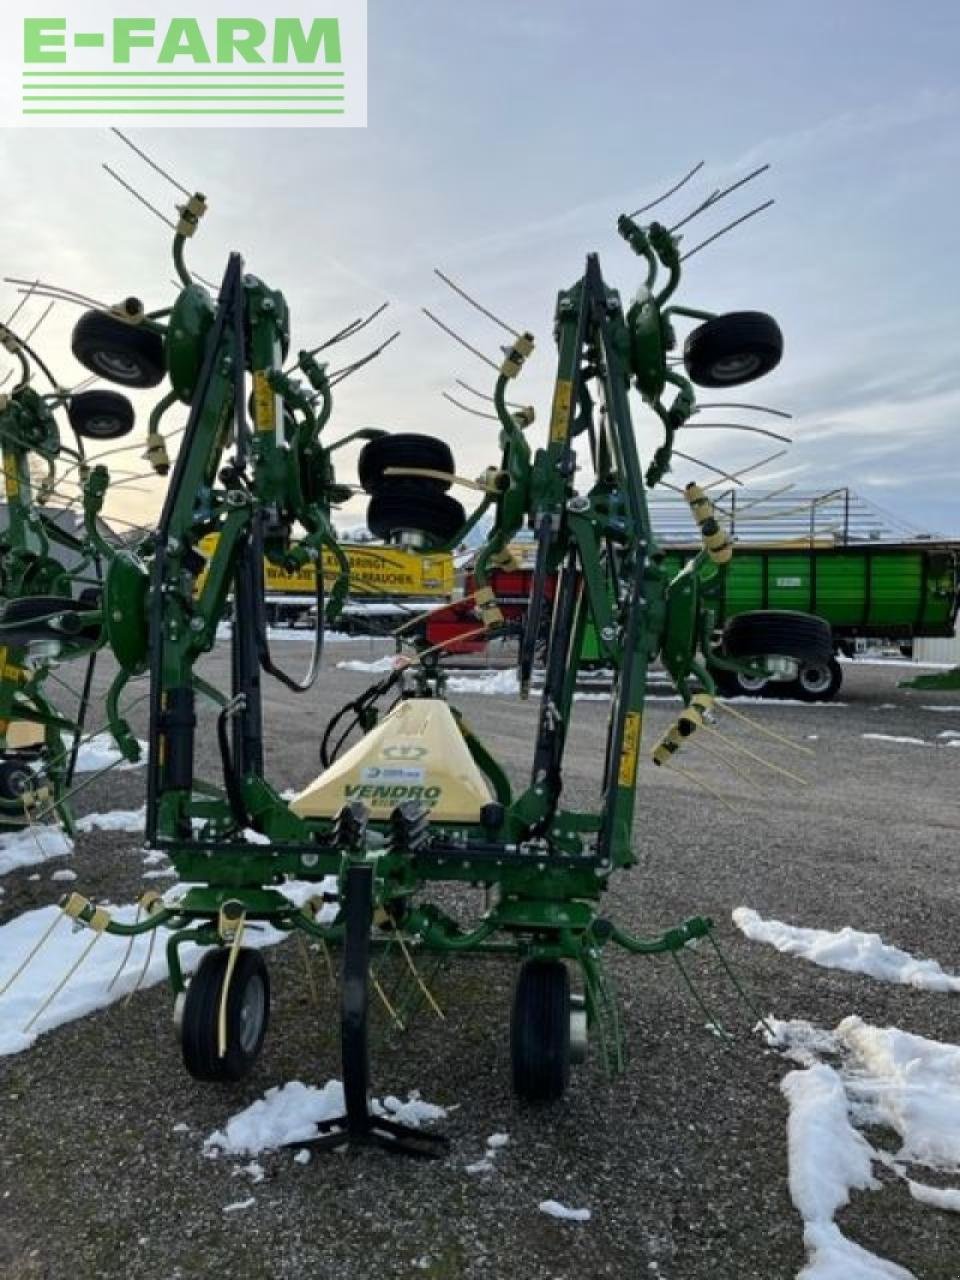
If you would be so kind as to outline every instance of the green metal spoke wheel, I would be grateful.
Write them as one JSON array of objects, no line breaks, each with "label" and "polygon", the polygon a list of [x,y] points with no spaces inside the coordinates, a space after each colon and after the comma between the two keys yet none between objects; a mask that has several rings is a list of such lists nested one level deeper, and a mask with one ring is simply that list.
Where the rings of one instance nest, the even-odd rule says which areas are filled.
[{"label": "green metal spoke wheel", "polygon": [[221,999],[230,956],[228,947],[208,952],[188,985],[177,1012],[184,1064],[194,1079],[214,1082],[237,1081],[248,1075],[261,1051],[269,1022],[270,988],[267,968],[260,954],[250,949],[241,949],[237,954],[227,993],[226,1012],[226,1052],[220,1056],[219,1023]]},{"label": "green metal spoke wheel", "polygon": [[571,1022],[573,1012],[568,969],[562,961],[533,959],[525,962],[520,971],[516,987],[511,1020],[511,1059],[514,1092],[523,1100],[536,1103],[547,1103],[559,1100],[567,1089],[571,1059]]}]

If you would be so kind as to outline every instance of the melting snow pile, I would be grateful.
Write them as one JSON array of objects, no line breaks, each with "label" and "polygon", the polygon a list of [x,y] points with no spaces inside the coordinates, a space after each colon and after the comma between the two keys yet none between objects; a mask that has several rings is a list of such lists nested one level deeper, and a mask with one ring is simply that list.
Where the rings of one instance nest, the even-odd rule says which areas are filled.
[{"label": "melting snow pile", "polygon": [[[128,939],[107,934],[97,935],[87,929],[74,930],[56,905],[26,912],[0,928],[0,991],[55,921],[56,929],[20,977],[0,997],[0,1055],[19,1052],[31,1046],[39,1034],[113,1004],[140,985],[147,987],[166,979],[167,969],[162,936],[151,948],[149,934],[135,938],[127,956]],[[326,877],[320,884],[290,880],[277,888],[297,907],[311,896],[336,891],[336,877]],[[289,936],[266,924],[246,936],[247,945],[260,948],[277,944]],[[193,972],[204,950],[189,942],[179,952],[185,972]],[[32,1026],[31,1022],[47,998],[94,941],[88,955]],[[128,925],[136,919],[135,905],[110,907],[111,917]],[[183,883],[171,890],[165,901],[172,903],[191,888]],[[336,912],[336,906],[328,903],[317,918],[328,921]]]},{"label": "melting snow pile", "polygon": [[519,679],[517,669],[513,667],[501,670],[492,670],[473,676],[453,676],[448,679],[447,688],[452,694],[471,694],[487,696],[512,696],[519,693]]},{"label": "melting snow pile", "polygon": [[[137,763],[125,761],[114,739],[109,733],[99,733],[82,742],[78,755],[76,772],[95,772],[110,768],[115,768],[121,771],[142,768],[146,762],[148,746],[146,742],[139,741],[141,757]],[[73,735],[64,734],[62,738],[64,751],[68,753],[72,750]]]},{"label": "melting snow pile", "polygon": [[73,852],[73,842],[59,828],[50,826],[34,826],[19,832],[0,833],[0,875],[25,867],[42,863],[50,859],[68,856]]},{"label": "melting snow pile", "polygon": [[[109,1006],[133,990],[144,967],[143,987],[155,984],[167,976],[164,947],[155,945],[148,965],[149,936],[135,938],[124,972],[114,981],[130,940],[105,934],[98,936],[85,928],[75,932],[57,906],[52,905],[24,913],[0,928],[0,985],[1,989],[46,931],[59,918],[57,929],[20,978],[0,997],[0,1055],[19,1052],[29,1047],[40,1033]],[[25,1030],[45,1000],[96,937],[97,941],[84,962],[30,1029]],[[187,972],[195,968],[201,951],[191,943],[180,949]],[[111,909],[111,915],[121,923],[133,923],[137,909],[132,905]]]},{"label": "melting snow pile", "polygon": [[[915,1200],[943,1209],[960,1209],[960,1189],[932,1187],[909,1176],[919,1168],[960,1175],[960,1047],[936,1042],[895,1029],[870,1026],[857,1017],[847,1017],[832,1033],[803,1022],[769,1021],[768,1041],[803,1067],[788,1074],[781,1085],[790,1107],[788,1126],[790,1196],[804,1220],[804,1238],[809,1257],[802,1280],[913,1280],[911,1273],[890,1261],[878,1258],[843,1235],[833,1218],[848,1201],[852,1190],[878,1191],[883,1188],[874,1173],[882,1165],[905,1179]],[[865,1127],[882,1127],[896,1132],[900,1146],[894,1153],[873,1146],[859,1130]],[[836,1066],[821,1060],[826,1057],[836,1060]]]},{"label": "melting snow pile", "polygon": [[136,810],[117,810],[104,813],[92,813],[77,820],[77,829],[81,832],[90,832],[94,830],[109,831],[118,831],[132,833],[141,833],[145,830],[146,814],[146,806]]},{"label": "melting snow pile", "polygon": [[[344,1116],[345,1106],[342,1082],[331,1080],[321,1088],[296,1081],[268,1090],[263,1097],[230,1119],[223,1130],[214,1131],[204,1142],[204,1155],[214,1158],[221,1153],[237,1156],[251,1156],[308,1141],[318,1134],[318,1124]],[[413,1096],[405,1103],[392,1096],[370,1102],[374,1112],[416,1127],[445,1117],[447,1112],[442,1108]]]},{"label": "melting snow pile", "polygon": [[732,912],[733,921],[750,940],[771,945],[784,954],[797,956],[822,967],[864,974],[883,981],[910,986],[922,990],[940,992],[960,992],[960,977],[946,973],[934,959],[919,959],[900,949],[884,942],[878,934],[862,932],[847,926],[838,931],[793,926],[777,920],[763,920],[757,912],[746,907],[739,907]]}]

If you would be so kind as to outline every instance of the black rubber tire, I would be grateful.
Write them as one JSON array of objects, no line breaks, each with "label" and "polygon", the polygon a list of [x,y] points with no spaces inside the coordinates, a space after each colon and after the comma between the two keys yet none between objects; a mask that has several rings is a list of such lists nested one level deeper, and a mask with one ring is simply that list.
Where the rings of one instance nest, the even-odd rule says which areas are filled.
[{"label": "black rubber tire", "polygon": [[370,499],[367,512],[367,524],[374,536],[385,541],[398,532],[420,533],[439,543],[447,543],[466,522],[466,513],[459,502],[435,488],[424,487],[424,482],[397,481],[389,485],[385,483]]},{"label": "black rubber tire", "polygon": [[512,1074],[514,1092],[523,1100],[535,1103],[553,1103],[563,1096],[569,1082],[570,1060],[570,1023],[571,1009],[569,971],[562,961],[533,959],[525,962],[520,971],[515,991],[510,1030]]},{"label": "black rubber tire", "polygon": [[67,407],[68,420],[77,436],[95,440],[113,440],[127,435],[135,426],[135,413],[133,405],[127,397],[119,393],[105,390],[92,390],[73,395]]},{"label": "black rubber tire", "polygon": [[832,700],[840,689],[843,679],[843,669],[834,656],[823,662],[801,664],[798,679],[787,686],[785,693],[807,702],[824,702]]},{"label": "black rubber tire", "polygon": [[729,313],[712,318],[692,331],[685,340],[683,358],[688,375],[695,384],[712,388],[742,385],[763,377],[778,365],[783,353],[783,337],[777,322],[768,314],[750,311]]},{"label": "black rubber tire", "polygon": [[87,311],[80,318],[74,328],[71,340],[71,349],[76,359],[88,370],[108,380],[128,387],[148,388],[160,385],[166,374],[163,336],[151,330],[133,325],[100,311]]},{"label": "black rubber tire", "polygon": [[[398,433],[373,439],[365,445],[358,458],[358,471],[360,483],[366,492],[374,495],[383,487],[392,484],[396,478],[383,476],[384,470],[393,467],[410,467],[427,469],[453,474],[455,467],[453,453],[445,442],[434,437],[411,433]],[[450,488],[450,482],[427,477],[412,477],[420,487],[442,493]]]},{"label": "black rubber tire", "polygon": [[56,626],[55,614],[83,614],[97,607],[90,602],[61,596],[34,596],[10,600],[0,614],[0,643],[14,647],[40,641],[55,640],[94,640],[99,636],[100,625],[85,624],[78,618],[75,630]]},{"label": "black rubber tire", "polygon": [[[227,1050],[223,1058],[219,1056],[218,1025],[221,994],[230,954],[229,948],[223,947],[207,952],[187,987],[182,1012],[180,1029],[183,1060],[189,1074],[198,1080],[214,1082],[239,1081],[249,1074],[261,1050],[269,1022],[270,1002],[269,973],[260,952],[245,948],[238,952],[227,998]],[[248,1029],[250,999],[254,1001],[255,1025]]]},{"label": "black rubber tire", "polygon": [[742,613],[731,618],[724,627],[722,645],[725,656],[733,658],[746,658],[774,656],[791,658],[801,662],[827,662],[833,657],[834,645],[830,626],[821,618],[800,612],[771,610]]},{"label": "black rubber tire", "polygon": [[32,789],[36,776],[27,761],[14,758],[0,759],[0,807],[20,806],[24,792]]}]

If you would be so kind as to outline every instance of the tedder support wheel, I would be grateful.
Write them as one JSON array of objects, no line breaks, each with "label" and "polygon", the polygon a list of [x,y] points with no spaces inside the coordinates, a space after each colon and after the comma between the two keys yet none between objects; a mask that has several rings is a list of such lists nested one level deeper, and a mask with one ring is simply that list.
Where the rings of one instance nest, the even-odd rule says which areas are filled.
[{"label": "tedder support wheel", "polygon": [[683,358],[688,376],[696,384],[711,388],[741,385],[762,377],[776,367],[783,355],[783,336],[776,321],[767,314],[753,311],[729,313],[712,318],[692,331],[685,340]]},{"label": "tedder support wheel", "polygon": [[[358,458],[358,472],[360,483],[365,491],[372,494],[400,477],[385,476],[384,472],[389,468],[415,468],[453,474],[455,467],[453,454],[445,442],[434,437],[411,433],[397,433],[376,438],[365,445]],[[451,483],[431,477],[408,477],[424,488],[438,493],[449,489]]]},{"label": "tedder support wheel", "polygon": [[368,503],[367,524],[374,536],[388,542],[395,535],[406,533],[422,535],[435,544],[447,543],[466,522],[466,513],[459,502],[435,488],[425,487],[424,482],[407,479],[383,483]]},{"label": "tedder support wheel", "polygon": [[230,956],[230,948],[219,948],[206,954],[187,987],[180,1017],[180,1030],[183,1058],[187,1070],[196,1079],[206,1081],[239,1081],[249,1073],[261,1050],[269,1022],[270,992],[268,970],[259,952],[244,948],[238,951],[227,993],[226,1010],[226,1053],[221,1057],[219,1050],[219,1019],[222,993]]},{"label": "tedder support wheel", "polygon": [[166,371],[163,336],[141,325],[133,325],[107,313],[87,310],[79,319],[73,330],[71,346],[75,358],[88,370],[110,381],[129,387],[146,388],[157,386],[163,381]]},{"label": "tedder support wheel", "polygon": [[834,656],[825,661],[812,662],[800,664],[797,681],[788,686],[788,691],[804,701],[828,701],[835,697],[841,686],[843,678],[843,670]]},{"label": "tedder support wheel", "polygon": [[0,760],[0,811],[12,805],[21,807],[24,794],[32,789],[36,780],[36,776],[28,761],[12,757]]},{"label": "tedder support wheel", "polygon": [[568,1084],[571,1058],[571,1002],[569,972],[563,961],[533,959],[525,962],[520,971],[515,992],[511,1022],[511,1057],[514,1092],[528,1102],[553,1102],[561,1098]]},{"label": "tedder support wheel", "polygon": [[76,394],[70,400],[67,412],[71,426],[78,436],[95,440],[111,440],[125,436],[132,430],[135,422],[135,415],[133,406],[127,397],[119,393],[105,390],[93,390]]}]

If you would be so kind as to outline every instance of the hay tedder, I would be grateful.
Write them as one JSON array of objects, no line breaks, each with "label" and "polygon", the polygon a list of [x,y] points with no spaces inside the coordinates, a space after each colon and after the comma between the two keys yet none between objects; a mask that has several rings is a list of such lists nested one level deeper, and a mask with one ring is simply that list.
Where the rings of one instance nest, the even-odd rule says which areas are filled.
[{"label": "hay tedder", "polygon": [[[134,410],[127,396],[108,390],[64,390],[36,351],[7,326],[0,326],[0,343],[15,360],[19,376],[11,391],[0,394],[0,452],[3,462],[6,522],[0,537],[0,595],[5,603],[0,631],[0,831],[15,830],[53,816],[72,833],[73,823],[68,797],[83,733],[97,651],[101,644],[102,532],[95,524],[88,535],[70,516],[78,498],[69,499],[71,475],[87,475],[83,441],[111,441],[129,433],[134,425]],[[62,661],[86,657],[86,674],[81,691],[71,690],[54,670]],[[128,732],[118,739],[128,759],[137,760],[140,747]],[[57,415],[64,410],[75,444],[63,441]],[[50,385],[42,393],[33,384],[38,374]],[[64,690],[71,694],[72,714],[63,708]],[[50,499],[59,499],[59,504],[47,510]]]},{"label": "hay tedder", "polygon": [[[232,254],[213,293],[190,276],[183,250],[206,205],[198,194],[181,208],[174,257],[183,288],[169,312],[146,315],[141,305],[84,314],[74,331],[74,353],[92,372],[132,386],[171,385],[150,419],[153,439],[165,410],[181,402],[189,414],[156,529],[137,549],[120,549],[96,536],[107,473],[92,468],[84,487],[85,527],[102,563],[102,589],[92,609],[57,604],[56,627],[110,649],[120,669],[107,702],[116,735],[130,735],[116,708],[125,681],[146,673],[149,686],[146,844],[167,854],[184,885],[164,898],[147,894],[139,921],[124,925],[78,894],[63,909],[80,926],[125,936],[163,930],[184,1064],[200,1080],[236,1080],[248,1072],[265,1042],[270,1006],[268,973],[260,951],[243,944],[248,930],[262,924],[342,952],[341,1036],[346,1115],[322,1134],[320,1144],[370,1140],[431,1155],[438,1140],[374,1113],[369,1100],[368,1011],[371,951],[399,946],[407,957],[494,954],[519,962],[510,1029],[513,1087],[526,1101],[558,1100],[592,1040],[613,1072],[623,1064],[623,1034],[603,958],[611,946],[639,955],[674,953],[712,932],[710,920],[695,916],[655,937],[637,937],[599,909],[612,877],[635,864],[634,818],[648,670],[659,659],[682,697],[680,716],[653,748],[653,759],[669,768],[683,743],[714,720],[713,669],[773,672],[819,654],[830,639],[816,624],[787,633],[772,614],[741,620],[721,653],[716,647],[709,592],[732,549],[703,487],[685,489],[703,548],[679,573],[666,573],[644,494],[670,471],[674,437],[695,410],[693,383],[726,388],[760,378],[779,362],[783,342],[774,320],[755,311],[717,316],[673,303],[681,272],[678,237],[661,225],[620,218],[619,232],[646,265],[646,281],[627,307],[591,254],[582,277],[556,300],[557,377],[544,441],[531,445],[532,413],[506,400],[534,347],[532,335],[511,329],[491,397],[500,433],[500,460],[471,485],[483,493],[470,516],[448,491],[459,478],[447,443],[424,436],[367,431],[328,443],[334,376],[310,349],[292,356],[288,303]],[[493,637],[504,624],[487,581],[520,529],[532,529],[536,546],[534,583],[519,645],[519,692],[526,698],[538,654],[545,667],[529,779],[519,790],[446,698],[442,650],[414,643],[377,685],[337,714],[322,741],[322,775],[290,800],[265,776],[261,680],[265,674],[304,694],[318,680],[324,624],[335,620],[349,586],[349,566],[337,542],[330,511],[356,491],[333,473],[334,451],[358,436],[365,441],[358,468],[372,531],[389,542],[425,552],[457,544],[485,513],[493,519],[475,566],[477,625]],[[273,659],[265,617],[263,565],[295,572],[327,551],[341,568],[328,600],[319,571],[314,660],[304,681],[295,680]],[[579,656],[590,623],[614,678],[596,805],[586,811],[565,800],[564,777]],[[197,674],[197,662],[212,648],[232,595],[232,688],[220,691]],[[631,420],[631,386],[663,423],[664,438],[644,477]],[[451,881],[487,890],[474,920],[457,919],[438,902]],[[1,621],[10,646],[35,644],[37,618],[23,631],[10,603]],[[179,953],[187,942],[207,949],[192,978],[186,978]],[[290,881],[317,883],[316,895],[291,901]],[[677,359],[675,321],[696,321]],[[338,883],[335,905],[320,887],[332,875]]]}]

